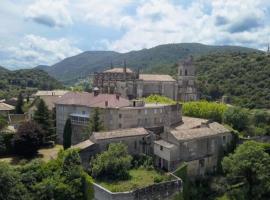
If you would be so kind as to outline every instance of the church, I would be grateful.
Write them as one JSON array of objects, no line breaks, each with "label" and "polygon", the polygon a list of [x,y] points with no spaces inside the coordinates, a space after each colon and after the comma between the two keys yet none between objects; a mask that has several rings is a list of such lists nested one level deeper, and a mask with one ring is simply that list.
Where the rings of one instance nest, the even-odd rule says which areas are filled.
[{"label": "church", "polygon": [[187,101],[192,101],[198,99],[198,95],[195,80],[195,68],[193,64],[193,59],[191,57],[187,59],[178,63],[178,72],[176,80],[171,75],[158,74],[141,74],[139,69],[135,72],[133,71],[124,64],[124,67],[120,68],[116,68],[111,66],[111,68],[102,72],[95,72],[93,80],[93,86],[99,89],[101,93],[115,94],[119,94],[123,97],[131,99],[146,97],[150,95],[155,94],[165,96],[170,98],[174,100]]}]

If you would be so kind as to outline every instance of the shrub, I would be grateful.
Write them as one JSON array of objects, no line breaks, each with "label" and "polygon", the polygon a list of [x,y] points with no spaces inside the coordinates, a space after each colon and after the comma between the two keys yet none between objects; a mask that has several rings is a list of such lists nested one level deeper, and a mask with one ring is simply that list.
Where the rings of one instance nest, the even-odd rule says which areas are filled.
[{"label": "shrub", "polygon": [[149,96],[143,100],[147,103],[153,103],[168,104],[173,104],[177,103],[173,100],[167,97],[158,95],[151,95]]},{"label": "shrub", "polygon": [[193,117],[197,117],[199,118],[210,119],[221,123],[224,112],[227,110],[228,107],[225,104],[212,102],[202,101],[196,101],[192,102],[185,102],[183,105],[183,115]]},{"label": "shrub", "polygon": [[90,163],[90,167],[91,175],[95,178],[96,178],[100,179],[105,178],[113,180],[117,179],[119,180],[128,178],[128,170],[130,170],[132,157],[128,154],[127,146],[125,144],[121,143],[112,143],[111,145],[110,143],[108,150],[103,152],[103,153],[97,155],[96,158],[92,159]]},{"label": "shrub", "polygon": [[231,107],[225,111],[223,118],[223,122],[231,126],[235,129],[239,131],[242,131],[246,129],[249,123],[249,115],[248,111],[239,107]]}]

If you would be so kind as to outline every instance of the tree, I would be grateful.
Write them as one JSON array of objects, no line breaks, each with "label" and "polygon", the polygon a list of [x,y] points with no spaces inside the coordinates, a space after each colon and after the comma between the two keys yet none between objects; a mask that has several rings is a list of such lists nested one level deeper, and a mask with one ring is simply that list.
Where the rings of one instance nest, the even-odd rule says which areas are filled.
[{"label": "tree", "polygon": [[[270,195],[270,170],[269,172],[270,164],[270,155],[265,152],[265,148],[263,144],[252,141],[249,141],[239,146],[236,150],[234,154],[231,154],[223,159],[222,164],[224,170],[229,181],[234,185],[243,186],[238,188],[241,192],[244,195],[245,199],[255,200],[264,199],[269,199]],[[236,187],[231,186],[235,189]]]},{"label": "tree", "polygon": [[128,153],[127,147],[125,144],[121,143],[111,143],[109,146],[108,150],[103,152],[103,153],[97,155],[97,157],[91,160],[90,165],[91,171],[91,175],[96,178],[105,178],[113,180],[116,179],[126,179],[128,176],[128,170],[130,169],[131,165],[132,158]]},{"label": "tree", "polygon": [[72,136],[72,128],[71,121],[72,120],[68,119],[67,120],[64,127],[63,138],[63,145],[64,149],[66,149],[70,148],[71,144]]},{"label": "tree", "polygon": [[232,126],[235,129],[239,131],[242,131],[246,129],[248,125],[249,121],[248,111],[239,107],[232,107],[228,109],[227,109],[224,114],[223,117],[223,122],[227,124]]},{"label": "tree", "polygon": [[52,120],[49,109],[48,108],[43,99],[39,99],[37,106],[37,109],[34,113],[33,120],[38,123],[43,130],[45,135],[45,140],[55,140],[55,135],[52,123]]},{"label": "tree", "polygon": [[7,122],[7,121],[4,117],[0,115],[0,131],[6,127],[8,123]]},{"label": "tree", "polygon": [[22,108],[23,106],[23,97],[21,92],[18,96],[17,101],[17,103],[15,107],[15,112],[18,114],[23,114],[24,113]]},{"label": "tree", "polygon": [[4,162],[0,162],[0,199],[3,200],[20,200],[29,199],[28,196],[27,191],[23,184],[21,182],[21,177],[20,173],[8,164]]},{"label": "tree", "polygon": [[22,124],[20,126],[17,132],[14,137],[14,141],[13,139],[15,153],[25,156],[31,156],[37,153],[38,148],[42,145],[44,135],[42,130],[39,126],[39,125],[34,122],[30,121],[29,122],[25,122]]},{"label": "tree", "polygon": [[100,118],[100,112],[99,108],[94,108],[93,113],[91,116],[90,121],[89,119],[89,124],[88,128],[90,132],[90,133],[97,132],[98,132],[104,129],[103,124]]}]

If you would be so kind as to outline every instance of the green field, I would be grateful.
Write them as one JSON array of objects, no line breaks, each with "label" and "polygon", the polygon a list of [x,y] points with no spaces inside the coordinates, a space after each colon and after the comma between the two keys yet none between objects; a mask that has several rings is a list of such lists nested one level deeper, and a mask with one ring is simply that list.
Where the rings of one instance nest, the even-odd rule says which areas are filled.
[{"label": "green field", "polygon": [[97,180],[96,183],[97,183],[104,187],[112,192],[119,192],[130,191],[138,188],[142,188],[153,184],[158,181],[159,182],[167,181],[172,179],[173,178],[169,175],[155,170],[148,170],[143,168],[139,168],[137,169],[133,169],[129,171],[129,175],[130,175],[129,179],[121,181],[111,181]]}]

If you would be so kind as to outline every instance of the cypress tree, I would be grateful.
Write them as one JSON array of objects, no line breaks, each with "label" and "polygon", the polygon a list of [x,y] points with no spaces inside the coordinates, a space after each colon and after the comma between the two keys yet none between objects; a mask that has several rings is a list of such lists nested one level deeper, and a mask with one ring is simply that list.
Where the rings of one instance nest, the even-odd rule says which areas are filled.
[{"label": "cypress tree", "polygon": [[16,115],[17,114],[23,114],[24,113],[22,108],[23,106],[23,97],[21,92],[18,96],[17,101],[15,108]]},{"label": "cypress tree", "polygon": [[103,124],[100,118],[100,113],[99,108],[94,108],[93,114],[91,116],[89,123],[89,129],[90,133],[97,132],[98,132],[104,129]]},{"label": "cypress tree", "polygon": [[72,131],[71,120],[69,119],[68,118],[65,124],[63,135],[63,145],[64,149],[66,149],[70,148],[71,144]]},{"label": "cypress tree", "polygon": [[36,122],[40,125],[43,130],[45,134],[45,138],[47,141],[50,140],[55,140],[55,135],[52,123],[52,121],[51,117],[50,112],[44,101],[45,100],[40,99],[37,105],[37,109],[34,114],[33,119]]}]

